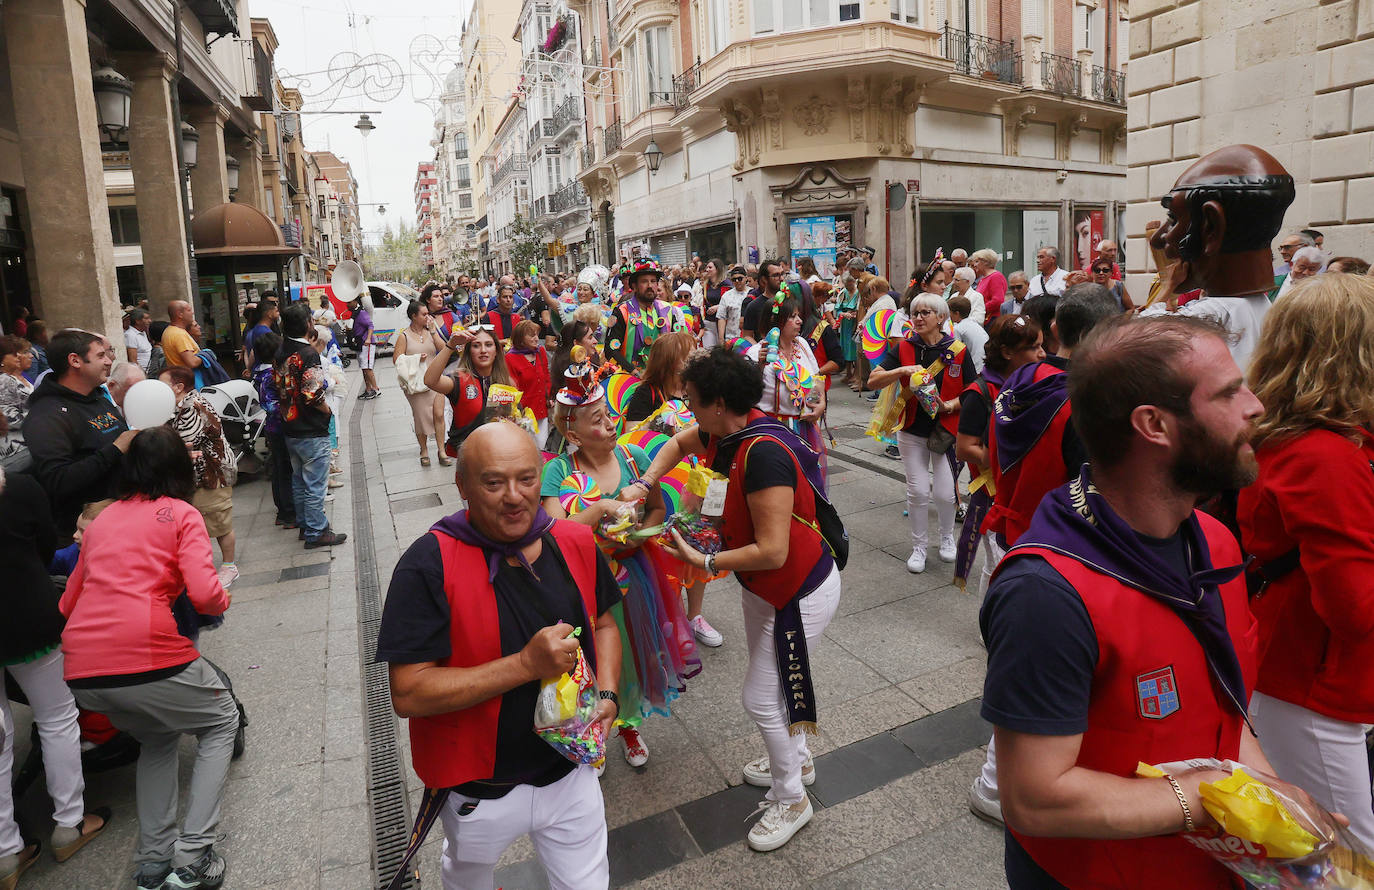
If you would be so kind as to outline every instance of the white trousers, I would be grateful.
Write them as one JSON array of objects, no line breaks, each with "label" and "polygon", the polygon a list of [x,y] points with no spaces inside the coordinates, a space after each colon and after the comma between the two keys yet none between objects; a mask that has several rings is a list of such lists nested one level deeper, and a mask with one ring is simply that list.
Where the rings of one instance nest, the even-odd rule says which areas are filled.
[{"label": "white trousers", "polygon": [[931,453],[926,446],[926,439],[900,431],[897,435],[897,444],[904,467],[906,480],[908,515],[911,527],[913,550],[924,550],[928,542],[929,507],[933,496],[936,506],[940,534],[942,538],[953,534],[955,515],[955,488],[954,477],[944,456]]},{"label": "white trousers", "polygon": [[[996,770],[995,735],[989,738],[985,760],[979,775],[975,781],[983,795],[990,800],[999,801],[999,795]],[[985,533],[982,537],[982,543],[985,559],[981,581],[981,595],[985,596],[994,571],[1006,552],[999,546],[994,533]]]},{"label": "white trousers", "polygon": [[445,836],[441,864],[443,890],[495,890],[494,869],[504,851],[520,836],[529,834],[553,890],[603,890],[609,886],[606,815],[600,786],[593,767],[583,764],[558,781],[544,787],[520,784],[499,800],[481,800],[465,815],[460,812],[475,799],[450,793],[441,812]]},{"label": "white trousers", "polygon": [[1350,831],[1369,848],[1374,850],[1374,810],[1364,725],[1335,719],[1255,691],[1251,698],[1249,713],[1262,748],[1280,778],[1304,789],[1322,806],[1350,819]]},{"label": "white trousers", "polygon": [[54,804],[54,820],[60,826],[70,828],[80,826],[84,818],[84,782],[82,769],[77,705],[63,678],[62,650],[58,648],[35,661],[5,666],[0,671],[0,734],[4,735],[0,749],[0,857],[23,850],[23,842],[14,815],[12,784],[15,727],[10,703],[4,691],[3,672],[12,675],[27,697],[38,727],[48,792]]},{"label": "white trousers", "polygon": [[992,579],[993,574],[1006,552],[998,544],[995,533],[988,532],[981,535],[981,544],[984,554],[984,563],[981,575],[980,588],[980,596],[985,597]]},{"label": "white trousers", "polygon": [[[801,777],[802,766],[810,755],[806,733],[791,734],[773,637],[776,611],[772,605],[748,591],[742,591],[742,599],[745,629],[749,658],[741,696],[744,708],[756,724],[763,738],[769,758],[772,784],[765,796],[767,800],[796,803],[805,797]],[[841,578],[838,570],[833,570],[816,590],[800,600],[800,610],[815,684],[815,645],[836,613],[841,593]]]}]

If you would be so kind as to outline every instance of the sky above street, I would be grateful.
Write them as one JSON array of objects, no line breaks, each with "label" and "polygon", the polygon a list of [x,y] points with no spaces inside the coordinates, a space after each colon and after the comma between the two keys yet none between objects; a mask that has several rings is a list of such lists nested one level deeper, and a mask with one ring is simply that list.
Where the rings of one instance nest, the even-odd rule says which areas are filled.
[{"label": "sky above street", "polygon": [[[414,224],[413,184],[417,162],[434,159],[432,108],[417,99],[434,98],[456,55],[461,28],[473,0],[312,0],[250,0],[250,15],[270,20],[280,43],[274,60],[285,85],[298,87],[306,97],[305,111],[339,110],[348,114],[303,114],[304,145],[311,150],[328,149],[351,163],[360,187],[362,203],[385,202],[386,213],[379,216],[376,205],[362,207],[363,228],[369,242],[376,243],[384,226],[395,227],[401,219]],[[397,68],[368,67],[380,76],[366,81],[359,75],[343,80],[329,76],[331,66],[339,70],[348,63],[350,52],[364,58],[380,53],[393,59]],[[376,127],[365,143],[355,125],[360,111],[369,111]],[[383,83],[386,69],[400,77]],[[301,75],[307,82],[287,75]]]}]

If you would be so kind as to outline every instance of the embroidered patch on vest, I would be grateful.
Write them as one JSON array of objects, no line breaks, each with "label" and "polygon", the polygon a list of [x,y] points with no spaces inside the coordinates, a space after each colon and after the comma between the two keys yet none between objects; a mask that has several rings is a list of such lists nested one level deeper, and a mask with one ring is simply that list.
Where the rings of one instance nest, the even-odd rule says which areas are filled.
[{"label": "embroidered patch on vest", "polygon": [[477,398],[478,392],[476,385],[472,384],[467,384],[465,388],[465,400],[471,400]]},{"label": "embroidered patch on vest", "polygon": [[1137,690],[1138,710],[1141,717],[1148,719],[1163,719],[1178,711],[1180,707],[1180,702],[1173,667],[1169,666],[1138,675],[1135,680]]}]

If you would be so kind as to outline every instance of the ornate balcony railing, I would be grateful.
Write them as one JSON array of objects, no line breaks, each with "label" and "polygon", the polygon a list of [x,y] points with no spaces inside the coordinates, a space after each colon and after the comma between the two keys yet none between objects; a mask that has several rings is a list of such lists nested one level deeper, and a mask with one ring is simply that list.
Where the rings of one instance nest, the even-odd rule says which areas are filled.
[{"label": "ornate balcony railing", "polygon": [[535,122],[531,128],[530,133],[530,145],[532,146],[543,138],[552,138],[555,134],[557,128],[555,122],[552,118],[543,118]]},{"label": "ornate balcony railing", "polygon": [[1125,76],[1124,72],[1113,71],[1099,66],[1093,66],[1091,71],[1092,81],[1092,98],[1102,102],[1124,106],[1126,98]]},{"label": "ornate balcony railing", "polygon": [[690,95],[699,85],[700,79],[701,62],[699,56],[696,63],[680,74],[673,77],[672,104],[677,111],[681,111],[690,104]]},{"label": "ornate balcony railing", "polygon": [[1000,40],[952,27],[947,22],[943,28],[941,38],[941,49],[943,57],[954,62],[958,73],[1009,84],[1018,84],[1022,83],[1021,58],[1015,51],[1014,43]]},{"label": "ornate balcony railing", "polygon": [[604,154],[608,155],[616,151],[620,148],[622,141],[622,129],[621,122],[617,120],[606,127],[603,133],[603,140]]},{"label": "ornate balcony railing", "polygon": [[584,51],[583,56],[583,64],[588,67],[599,68],[602,61],[600,37],[597,37],[592,39]]},{"label": "ornate balcony railing", "polygon": [[552,118],[554,135],[560,135],[568,128],[576,124],[582,118],[582,111],[579,97],[575,95],[568,95],[557,107]]},{"label": "ornate balcony railing", "polygon": [[585,191],[579,182],[574,180],[565,184],[549,197],[548,206],[550,214],[559,214],[577,208],[586,204],[587,198]]},{"label": "ornate balcony railing", "polygon": [[301,247],[301,226],[293,221],[280,224],[283,235],[286,244],[291,247]]},{"label": "ornate balcony railing", "polygon": [[1043,87],[1045,91],[1065,96],[1082,97],[1082,70],[1081,63],[1074,59],[1049,53],[1041,52],[1041,72]]},{"label": "ornate balcony railing", "polygon": [[594,146],[590,143],[586,143],[581,148],[581,169],[585,171],[591,168],[595,162],[595,151]]},{"label": "ornate balcony railing", "polygon": [[528,157],[523,153],[515,153],[508,157],[505,161],[498,165],[492,178],[493,187],[502,182],[513,172],[528,170],[529,164]]}]

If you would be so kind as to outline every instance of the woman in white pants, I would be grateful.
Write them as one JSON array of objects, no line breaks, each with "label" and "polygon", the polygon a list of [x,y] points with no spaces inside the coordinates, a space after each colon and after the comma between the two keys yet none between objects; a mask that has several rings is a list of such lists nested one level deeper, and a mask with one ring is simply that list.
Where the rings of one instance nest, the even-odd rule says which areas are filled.
[{"label": "woman in white pants", "polygon": [[754,407],[763,394],[763,367],[722,346],[690,360],[680,376],[699,426],[682,431],[664,445],[643,478],[621,489],[620,499],[635,501],[686,455],[704,454],[704,463],[729,479],[723,493],[714,485],[702,510],[708,515],[723,514],[719,553],[704,554],[674,530],[670,554],[711,575],[732,570],[740,581],[749,658],[741,701],[760,731],[768,754],[744,766],[744,781],[769,789],[759,809],[763,815],[747,835],[750,848],[766,852],[785,845],[813,816],[813,807],[803,787],[816,779],[805,734],[816,731],[817,717],[808,652],[836,613],[841,588],[839,571],[817,517],[830,508],[819,493],[824,488],[817,455],[789,427]]},{"label": "woman in white pants", "polygon": [[[912,552],[906,564],[909,572],[918,573],[925,571],[930,503],[934,500],[939,524],[938,553],[942,562],[953,563],[956,557],[955,524],[955,481],[954,434],[961,405],[959,397],[964,387],[975,379],[977,373],[969,351],[942,328],[949,315],[946,302],[934,294],[920,294],[910,305],[913,334],[894,346],[892,338],[882,360],[870,371],[868,387],[879,390],[895,382],[914,389],[919,386],[930,388],[935,414],[925,408],[915,392],[907,403],[897,442],[907,481],[907,509],[911,528]],[[929,448],[931,437],[946,437],[948,445],[936,451]]]},{"label": "woman in white pants", "polygon": [[1249,371],[1250,385],[1265,407],[1252,442],[1259,468],[1258,481],[1240,491],[1238,511],[1243,549],[1253,555],[1251,607],[1258,624],[1260,661],[1249,713],[1265,752],[1280,778],[1302,787],[1327,809],[1346,815],[1354,835],[1374,850],[1374,819],[1365,732],[1374,719],[1374,530],[1368,522],[1374,508],[1374,369],[1368,357],[1374,346],[1374,278],[1330,272],[1299,284],[1269,311]]},{"label": "woman in white pants", "polygon": [[63,658],[60,646],[62,621],[48,568],[58,540],[46,494],[31,476],[16,474],[8,478],[0,468],[0,565],[5,566],[5,582],[0,585],[0,888],[10,890],[39,854],[39,842],[25,843],[15,818],[12,791],[15,725],[3,678],[8,673],[25,693],[38,729],[48,790],[54,807],[53,849],[59,861],[64,861],[102,831],[111,815],[108,809],[85,813],[77,705],[63,678]]}]

